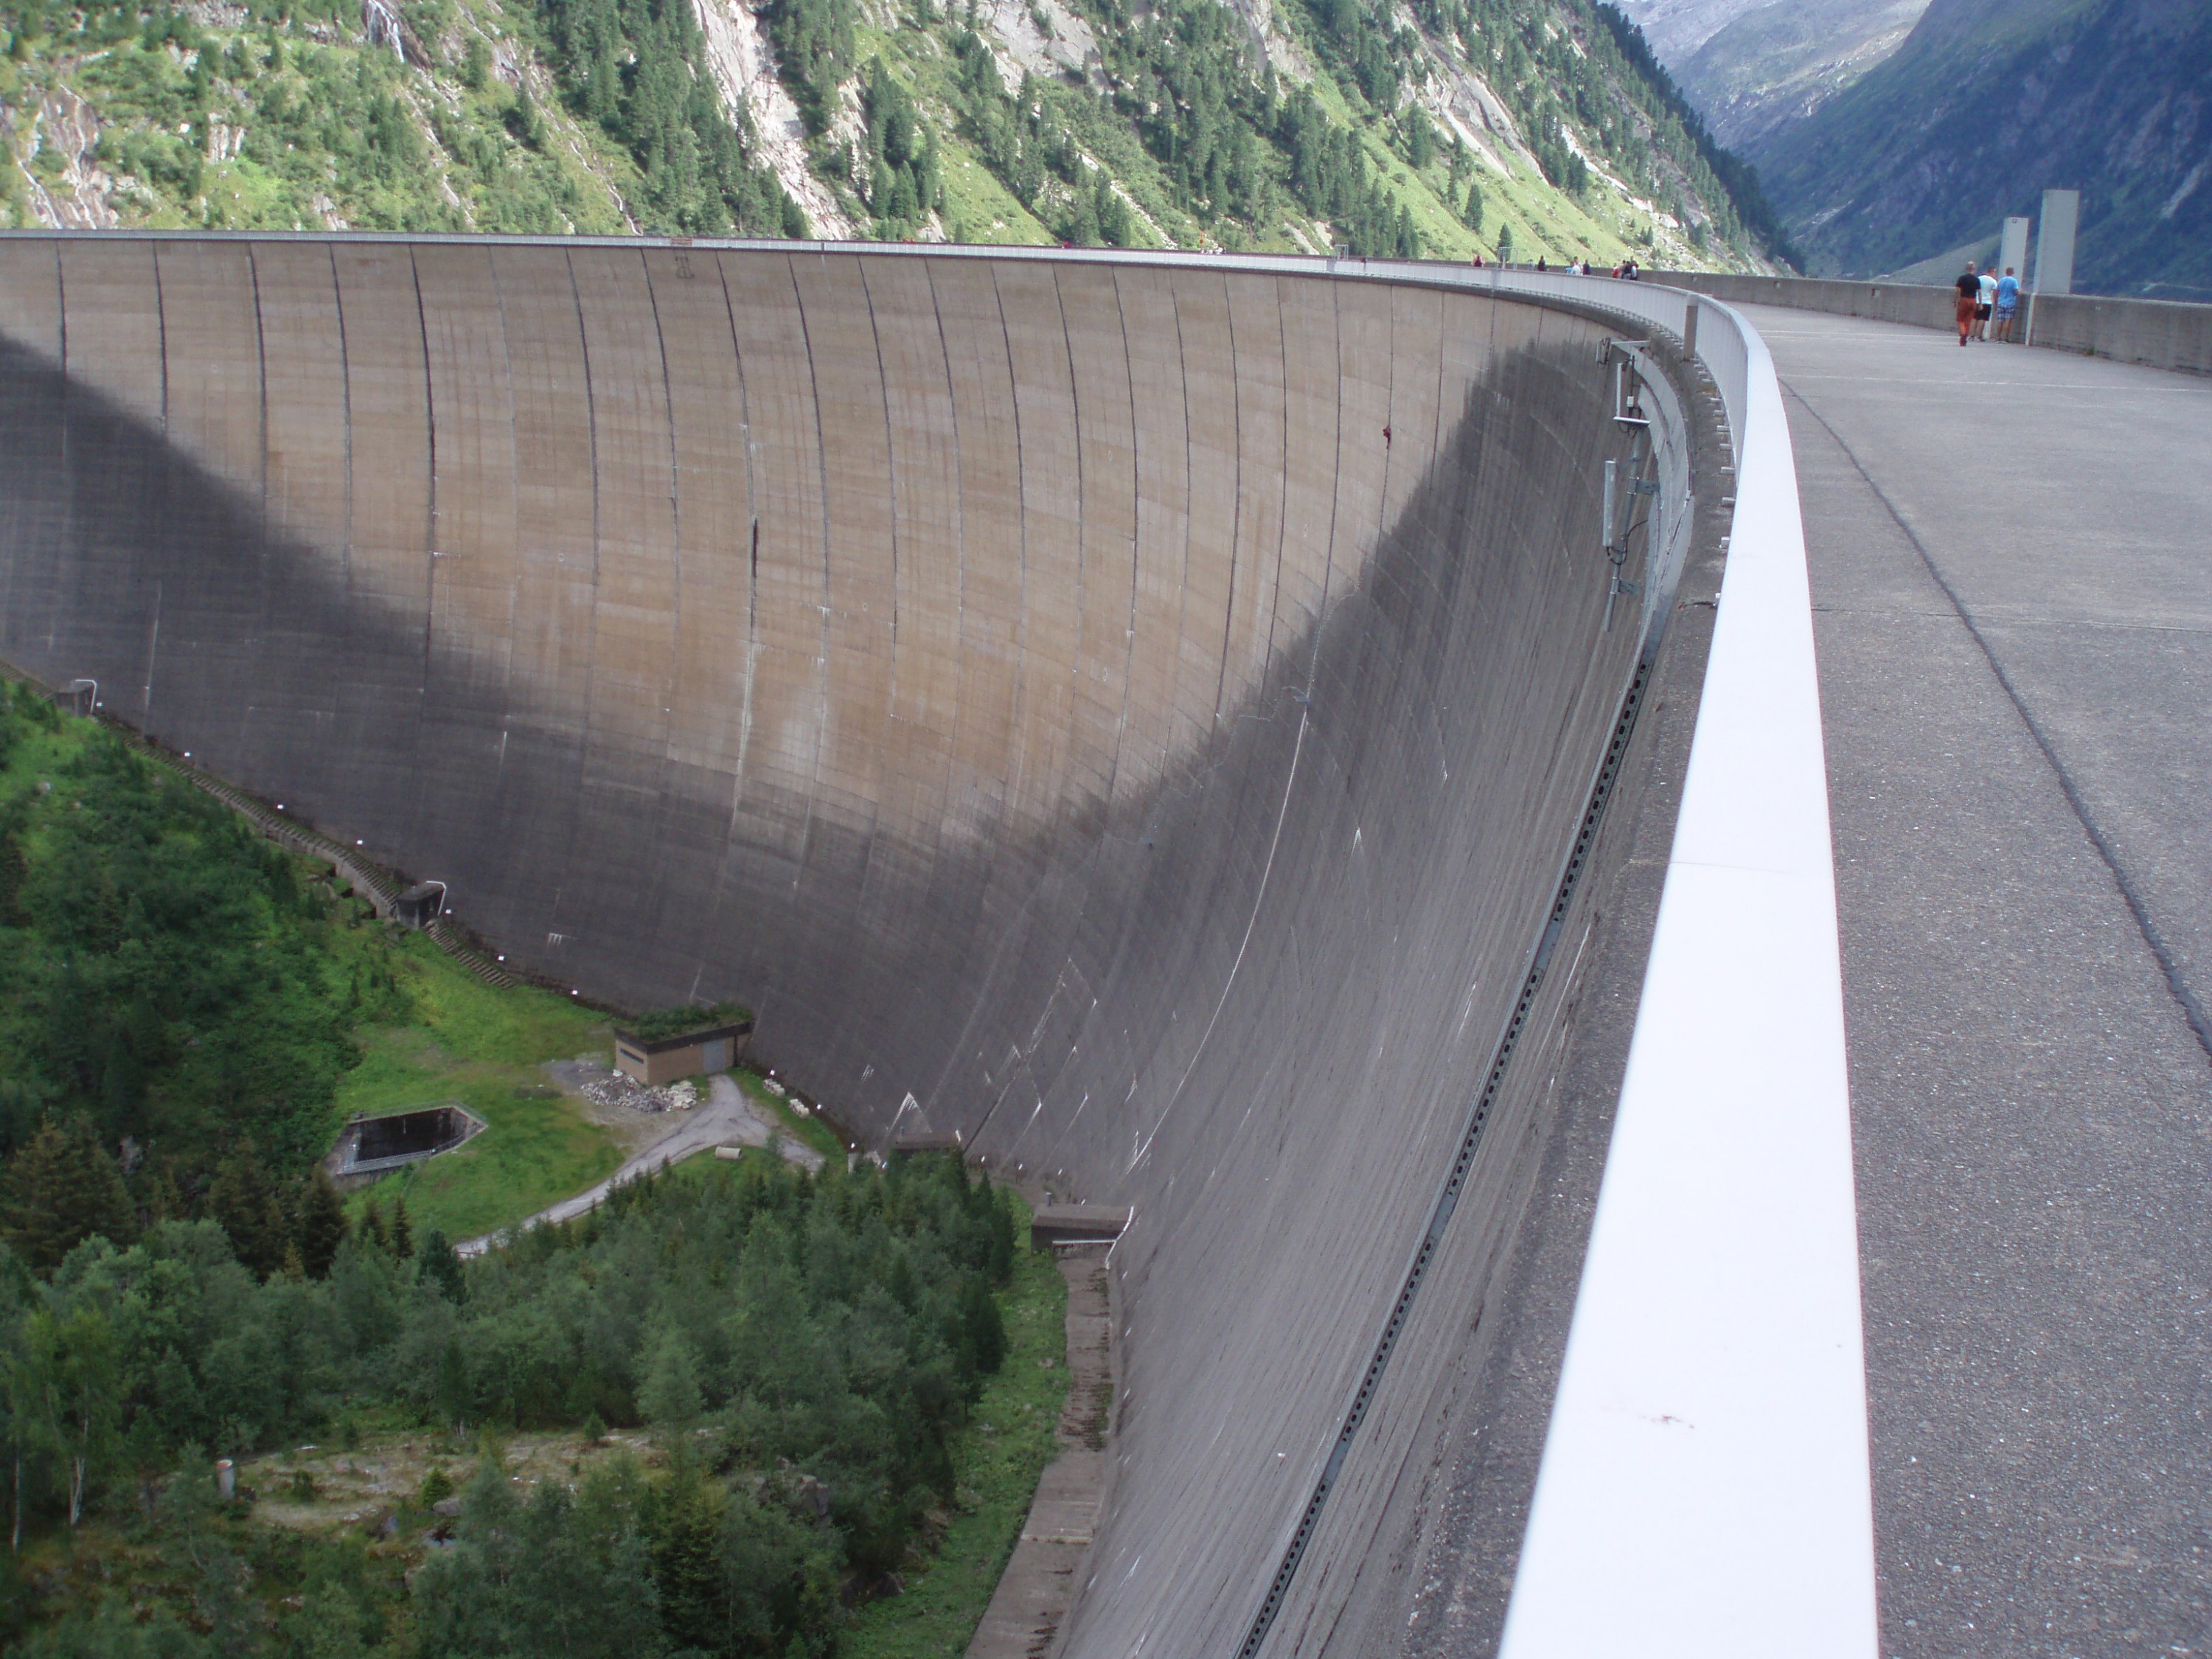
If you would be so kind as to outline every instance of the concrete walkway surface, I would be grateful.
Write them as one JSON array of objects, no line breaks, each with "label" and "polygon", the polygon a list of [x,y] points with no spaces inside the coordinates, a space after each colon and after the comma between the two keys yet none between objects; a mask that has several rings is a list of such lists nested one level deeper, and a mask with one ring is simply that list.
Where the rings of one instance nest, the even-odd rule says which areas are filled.
[{"label": "concrete walkway surface", "polygon": [[1954,1656],[2204,1652],[2212,1625],[2212,1072],[2202,1010],[2212,994],[2212,381],[1842,318],[1751,307],[1784,379],[1801,480],[1820,661],[1849,1024],[1885,1655]]}]

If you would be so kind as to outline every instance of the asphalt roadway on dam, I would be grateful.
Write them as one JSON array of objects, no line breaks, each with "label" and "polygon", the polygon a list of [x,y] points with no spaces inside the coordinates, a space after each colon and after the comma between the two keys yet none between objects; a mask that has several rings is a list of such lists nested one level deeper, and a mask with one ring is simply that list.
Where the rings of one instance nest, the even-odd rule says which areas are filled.
[{"label": "asphalt roadway on dam", "polygon": [[1856,1151],[1883,1652],[1913,1656],[2204,1653],[2212,1640],[2212,1091],[2203,1010],[2212,1006],[2212,381],[2042,350],[1958,345],[1939,331],[1750,306],[1784,385],[1802,495],[1830,771]]},{"label": "asphalt roadway on dam", "polygon": [[[0,237],[0,654],[56,684],[92,677],[106,709],[414,875],[447,881],[460,918],[526,965],[629,1006],[735,995],[759,1011],[756,1054],[791,1069],[865,1136],[919,1122],[1061,1194],[1134,1206],[1115,1258],[1125,1336],[1108,1505],[1066,1643],[1070,1655],[1232,1653],[1244,1639],[1425,1227],[1549,918],[1557,945],[1430,1278],[1274,1626],[1268,1653],[1370,1653],[1398,1646],[1444,1425],[1485,1420],[1480,1383],[1516,1225],[1568,1121],[1601,1145],[1712,612],[1682,611],[1571,908],[1551,909],[1637,665],[1642,617],[1608,629],[1600,518],[1606,462],[1626,458],[1599,323],[1561,307],[1469,292],[1179,264],[471,239]],[[1712,593],[1719,528],[1698,519],[1683,592]],[[1529,1316],[1556,1340],[1566,1297]]]}]

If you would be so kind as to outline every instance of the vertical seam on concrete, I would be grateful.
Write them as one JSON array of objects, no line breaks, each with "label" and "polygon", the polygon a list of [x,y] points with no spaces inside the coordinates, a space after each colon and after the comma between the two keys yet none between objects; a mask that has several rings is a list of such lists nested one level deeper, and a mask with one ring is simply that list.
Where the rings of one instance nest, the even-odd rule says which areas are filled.
[{"label": "vertical seam on concrete", "polygon": [[[428,705],[436,610],[439,594],[438,564],[440,542],[437,440],[434,379],[428,337],[427,317],[416,249],[407,248],[410,281],[416,297],[424,380],[422,409],[425,421],[427,490],[426,519],[428,552],[421,659],[415,707],[415,732],[418,756]],[[404,804],[410,812],[423,796],[420,768],[409,770],[409,794]]]},{"label": "vertical seam on concrete", "polygon": [[819,798],[823,749],[830,718],[828,685],[830,669],[831,604],[833,599],[831,562],[831,534],[826,438],[823,433],[818,380],[805,300],[799,283],[795,257],[787,255],[785,261],[801,327],[817,437],[817,501],[821,520],[822,592],[816,684],[817,699],[813,753],[804,825],[794,864],[793,890],[797,891],[805,875],[815,801]]},{"label": "vertical seam on concrete", "polygon": [[1340,293],[1333,281],[1327,287],[1329,301],[1328,313],[1331,328],[1329,361],[1335,384],[1332,439],[1335,463],[1330,466],[1331,501],[1322,583],[1312,633],[1313,647],[1304,682],[1309,704],[1317,684],[1318,668],[1334,574],[1334,556],[1341,507],[1344,401]]},{"label": "vertical seam on concrete", "polygon": [[1243,442],[1242,419],[1242,377],[1239,373],[1234,304],[1229,291],[1229,278],[1225,273],[1220,277],[1220,293],[1229,334],[1231,389],[1234,429],[1232,476],[1231,483],[1231,531],[1229,546],[1229,584],[1223,618],[1221,650],[1218,665],[1217,684],[1207,739],[1206,761],[1210,768],[1223,720],[1230,651],[1237,611],[1242,525],[1242,469]]},{"label": "vertical seam on concrete", "polygon": [[[601,494],[594,387],[589,341],[571,248],[563,250],[563,267],[568,275],[579,336],[579,356],[583,371],[592,495],[591,564],[589,583],[592,597],[582,684],[583,711],[578,741],[577,774],[572,794],[571,836],[582,814],[584,793],[589,787],[595,709],[599,581]],[[561,920],[560,908],[569,866],[564,856],[560,865],[550,909],[552,921]]]},{"label": "vertical seam on concrete", "polygon": [[[1384,398],[1385,430],[1388,434],[1396,412],[1397,373],[1396,328],[1398,318],[1397,295],[1394,288],[1379,289],[1386,302],[1389,334],[1384,356],[1389,372]],[[1386,435],[1384,461],[1378,492],[1375,549],[1378,556],[1389,527],[1395,444]]]},{"label": "vertical seam on concrete", "polygon": [[422,635],[424,673],[418,680],[418,708],[426,696],[438,592],[437,561],[441,540],[439,512],[437,434],[434,376],[428,337],[427,317],[417,260],[411,247],[409,252],[410,283],[416,302],[418,333],[423,357],[427,470],[427,547],[426,594]]},{"label": "vertical seam on concrete", "polygon": [[2208,1060],[2212,1060],[2212,1023],[2185,981],[2177,960],[2124,867],[2114,848],[2094,821],[2073,779],[1958,592],[1942,572],[1923,542],[1833,426],[1785,380],[1784,387],[1832,439],[1912,546],[1984,659],[2056,779],[2074,815],[2099,854],[2165,979],[2170,994]]},{"label": "vertical seam on concrete", "polygon": [[673,404],[666,347],[651,268],[643,248],[637,251],[641,273],[646,286],[659,362],[668,448],[668,488],[672,522],[672,553],[674,592],[671,605],[672,647],[663,683],[668,700],[668,721],[663,726],[660,757],[664,797],[674,738],[677,684],[680,676],[683,631],[684,554],[680,479]]},{"label": "vertical seam on concrete", "polygon": [[[496,247],[485,250],[486,266],[490,278],[493,306],[498,324],[501,368],[506,390],[507,450],[510,457],[508,483],[519,525],[520,512],[520,479],[516,471],[521,447],[516,425],[514,367]],[[515,623],[521,603],[521,587],[525,573],[523,560],[519,557],[513,562],[507,586],[507,630],[501,683],[501,740],[495,775],[502,778],[513,714]]]},{"label": "vertical seam on concrete", "polygon": [[165,440],[169,436],[169,409],[170,393],[166,322],[166,306],[162,286],[160,243],[155,243],[149,250],[154,273],[154,295],[156,306],[157,349],[161,370],[161,430]]},{"label": "vertical seam on concrete", "polygon": [[[963,693],[968,668],[967,599],[967,547],[965,535],[964,476],[958,420],[958,400],[939,298],[935,287],[936,265],[926,261],[923,266],[939,344],[946,396],[946,418],[951,438],[951,485],[952,537],[957,585],[955,625],[955,676],[951,728],[948,732],[943,795],[938,804],[939,821],[936,830],[940,848],[946,834],[945,819],[951,811],[961,760],[959,741],[965,702]],[[947,1050],[949,1055],[959,1053],[957,1046]]]},{"label": "vertical seam on concrete", "polygon": [[[952,441],[952,482],[953,538],[959,587],[956,625],[957,653],[963,672],[966,656],[966,585],[967,568],[962,462],[957,398],[940,301],[935,286],[936,266],[926,261],[924,266],[945,376],[947,418]],[[951,753],[946,775],[948,792],[952,787],[954,770],[958,762],[957,733],[962,701],[956,682]]]},{"label": "vertical seam on concrete", "polygon": [[891,552],[890,663],[886,720],[895,720],[898,693],[900,593],[899,515],[896,438],[890,410],[888,375],[884,364],[880,328],[868,279],[868,260],[860,258],[855,261],[870,322],[871,337],[877,362],[885,433],[885,466],[890,495],[887,518]]},{"label": "vertical seam on concrete", "polygon": [[1282,308],[1282,282],[1279,276],[1267,278],[1274,302],[1276,349],[1282,369],[1281,433],[1283,443],[1279,465],[1276,469],[1279,488],[1275,534],[1275,573],[1272,581],[1266,649],[1262,658],[1261,689],[1271,684],[1277,658],[1275,643],[1284,604],[1283,563],[1288,536],[1289,495],[1289,442],[1291,422],[1287,335]]},{"label": "vertical seam on concrete", "polygon": [[258,391],[256,410],[259,424],[258,465],[260,476],[259,501],[264,530],[267,526],[269,481],[268,453],[269,429],[266,349],[258,264],[252,242],[245,244],[256,328],[257,374]]},{"label": "vertical seam on concrete", "polygon": [[[680,481],[675,417],[666,349],[650,262],[643,247],[636,250],[640,270],[646,287],[660,368],[668,451],[668,489],[671,514],[671,556],[673,570],[672,593],[668,620],[670,648],[661,682],[665,702],[659,752],[653,810],[659,829],[667,824],[670,772],[673,765],[684,644],[684,551]],[[665,872],[656,869],[651,895],[657,918],[667,890]],[[695,998],[704,966],[703,957],[697,963],[686,1000]],[[689,253],[678,253],[688,269]]]},{"label": "vertical seam on concrete", "polygon": [[[1191,507],[1195,495],[1194,441],[1190,417],[1191,399],[1187,343],[1184,338],[1177,271],[1171,268],[1167,276],[1167,298],[1176,331],[1176,370],[1185,434],[1182,507],[1183,540],[1182,567],[1177,580],[1176,616],[1175,630],[1176,659],[1171,683],[1170,726],[1164,737],[1164,758],[1174,756],[1176,747],[1176,738],[1184,713],[1182,696],[1184,676],[1183,648],[1190,620],[1190,577],[1194,515]],[[1203,755],[1194,754],[1192,760],[1202,773],[1206,763]],[[1210,726],[1205,745],[1211,750]],[[1163,784],[1167,782],[1164,768]]]},{"label": "vertical seam on concrete", "polygon": [[1016,611],[1018,631],[1012,651],[1015,667],[1014,698],[1000,811],[1006,816],[1021,781],[1027,757],[1023,723],[1027,699],[1028,541],[1029,520],[1019,386],[995,261],[990,267],[994,305],[999,313],[1007,362],[1010,409],[1014,428],[1020,586]]},{"label": "vertical seam on concrete", "polygon": [[1109,266],[1108,274],[1114,290],[1115,325],[1121,341],[1125,377],[1128,389],[1132,519],[1127,550],[1130,579],[1129,605],[1126,619],[1124,664],[1121,677],[1121,708],[1115,731],[1115,751],[1108,779],[1106,803],[1109,814],[1118,790],[1120,763],[1127,740],[1134,666],[1134,635],[1141,570],[1140,556],[1141,475],[1138,454],[1139,424],[1137,418],[1133,367],[1129,359],[1127,316],[1119,281],[1120,268]]},{"label": "vertical seam on concrete", "polygon": [[[959,734],[968,701],[963,694],[969,654],[966,607],[968,565],[964,508],[965,473],[962,466],[957,416],[958,396],[950,362],[950,349],[939,296],[935,287],[936,263],[925,262],[946,375],[947,398],[954,443],[953,500],[956,521],[955,539],[960,585],[957,652],[961,678],[955,690],[956,710],[951,752],[946,775],[948,793],[954,787],[960,764]],[[944,1066],[925,1089],[915,1091],[925,1109],[944,1085],[946,1074],[959,1063],[982,1011],[980,1000],[971,1006],[957,1042],[948,1046]],[[997,837],[981,837],[986,856],[984,891],[996,870]],[[1005,1091],[1001,1089],[969,1135],[969,1145],[976,1145]],[[996,295],[995,274],[988,268]],[[1012,368],[1009,356],[1009,385]]]},{"label": "vertical seam on concrete", "polygon": [[744,457],[749,540],[745,638],[738,751],[734,762],[714,885],[707,909],[710,921],[718,915],[727,884],[738,816],[744,795],[746,767],[754,715],[754,680],[758,649],[759,505],[754,471],[749,394],[726,269],[719,252],[712,257],[724,300],[739,395],[739,429]]},{"label": "vertical seam on concrete", "polygon": [[1050,266],[1054,299],[1067,363],[1067,380],[1076,476],[1076,516],[1077,562],[1073,644],[1070,665],[1070,737],[1081,729],[1080,710],[1085,699],[1085,620],[1087,606],[1088,552],[1090,535],[1085,507],[1085,469],[1079,379],[1067,323],[1066,307],[1060,286],[1061,266]]},{"label": "vertical seam on concrete", "polygon": [[[353,447],[349,350],[347,335],[343,286],[337,272],[335,242],[324,244],[330,270],[334,314],[340,353],[342,424],[344,438],[343,525],[341,550],[342,581],[349,602],[352,598],[352,568],[354,489]],[[354,609],[349,602],[348,613]]]}]

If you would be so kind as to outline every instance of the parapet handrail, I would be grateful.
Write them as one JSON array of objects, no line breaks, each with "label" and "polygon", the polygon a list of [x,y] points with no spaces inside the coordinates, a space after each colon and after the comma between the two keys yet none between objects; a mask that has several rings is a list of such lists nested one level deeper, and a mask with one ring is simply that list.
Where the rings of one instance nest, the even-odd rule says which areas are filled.
[{"label": "parapet handrail", "polygon": [[[1729,402],[1738,470],[1731,543],[1677,824],[1620,1102],[1503,1643],[1504,1659],[1635,1652],[1643,1659],[1805,1656],[1871,1659],[1878,1643],[1855,1197],[1832,845],[1805,550],[1790,433],[1771,360],[1755,331],[1729,307],[1708,301],[1697,349]],[[1652,311],[1691,297],[1647,285]]]}]

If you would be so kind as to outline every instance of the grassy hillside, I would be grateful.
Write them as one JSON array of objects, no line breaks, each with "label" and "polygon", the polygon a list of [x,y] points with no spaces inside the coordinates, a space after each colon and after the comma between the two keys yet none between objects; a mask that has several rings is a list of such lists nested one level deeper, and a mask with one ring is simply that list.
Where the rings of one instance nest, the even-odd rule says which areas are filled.
[{"label": "grassy hillside", "polygon": [[1586,0],[1421,0],[1409,6],[1351,0],[197,0],[185,9],[19,0],[0,10],[9,49],[0,65],[0,222],[59,225],[794,234],[1489,256],[1671,259],[1738,267],[1755,263],[1771,229],[1747,178],[1713,145],[1616,12]]},{"label": "grassy hillside", "polygon": [[613,1141],[544,1082],[541,1063],[605,1048],[601,1017],[542,989],[487,987],[420,934],[396,934],[369,919],[363,902],[333,892],[326,868],[283,853],[179,775],[24,689],[0,684],[0,1235],[31,1267],[51,1268],[90,1231],[126,1238],[145,1220],[211,1217],[222,1222],[241,1258],[263,1273],[284,1268],[290,1249],[311,1273],[327,1255],[335,1197],[307,1176],[349,1115],[461,1099],[489,1128],[409,1189],[421,1220],[463,1236],[515,1219],[604,1177],[620,1160]]}]

